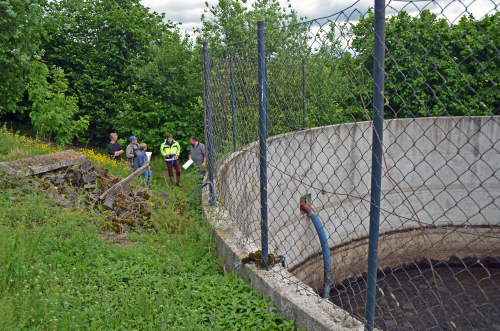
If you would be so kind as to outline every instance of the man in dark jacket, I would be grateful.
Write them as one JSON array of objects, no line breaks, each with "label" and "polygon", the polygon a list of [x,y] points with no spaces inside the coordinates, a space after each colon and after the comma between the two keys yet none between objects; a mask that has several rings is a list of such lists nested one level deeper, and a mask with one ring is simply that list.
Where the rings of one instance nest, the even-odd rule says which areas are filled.
[{"label": "man in dark jacket", "polygon": [[124,152],[123,149],[117,142],[118,137],[116,133],[111,133],[110,135],[110,139],[111,141],[108,147],[108,154],[109,154],[111,158],[115,157],[116,162],[121,162],[121,154]]},{"label": "man in dark jacket", "polygon": [[127,147],[126,150],[126,155],[129,161],[130,165],[130,166],[133,170],[134,171],[138,169],[139,168],[137,160],[137,155],[140,149],[137,143],[137,138],[134,136],[129,137],[130,143]]}]

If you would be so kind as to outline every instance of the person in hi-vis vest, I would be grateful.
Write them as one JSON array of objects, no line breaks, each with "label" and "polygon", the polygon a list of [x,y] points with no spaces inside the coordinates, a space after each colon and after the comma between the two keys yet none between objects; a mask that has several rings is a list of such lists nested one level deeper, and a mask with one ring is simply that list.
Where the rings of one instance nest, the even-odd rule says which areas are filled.
[{"label": "person in hi-vis vest", "polygon": [[165,159],[168,169],[170,180],[172,185],[171,188],[175,187],[173,172],[173,168],[175,168],[177,178],[176,182],[177,186],[182,187],[180,182],[181,172],[179,165],[180,146],[179,143],[173,140],[173,134],[168,134],[166,139],[161,146],[161,152]]}]

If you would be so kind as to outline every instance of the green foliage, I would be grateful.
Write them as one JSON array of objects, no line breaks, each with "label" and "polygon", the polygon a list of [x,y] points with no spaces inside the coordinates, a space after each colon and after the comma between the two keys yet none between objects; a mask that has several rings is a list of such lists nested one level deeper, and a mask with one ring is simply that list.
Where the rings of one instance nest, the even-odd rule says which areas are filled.
[{"label": "green foliage", "polygon": [[[76,98],[65,94],[68,89],[68,85],[62,69],[56,67],[51,70],[43,63],[39,62],[33,62],[33,74],[29,86],[29,99],[32,103],[32,109],[30,116],[33,126],[39,128],[39,132],[45,131],[49,132],[48,138],[50,143],[52,133],[56,134],[55,140],[62,145],[71,143],[74,137],[82,134],[87,128],[89,124],[89,115],[79,116],[78,120],[75,118],[79,112]],[[52,81],[49,84],[48,80]]]},{"label": "green foliage", "polygon": [[[238,53],[256,58],[256,33],[258,20],[265,20],[266,29],[270,30],[299,23],[299,19],[295,10],[291,9],[290,0],[287,0],[287,5],[283,6],[276,0],[258,0],[252,3],[250,10],[246,0],[234,0],[224,1],[220,0],[215,6],[210,6],[208,2],[205,2],[207,8],[201,18],[203,26],[195,30],[197,34],[197,42],[199,46],[203,41],[207,41],[213,56],[218,56],[232,54],[234,57]],[[303,30],[297,26],[276,30],[274,34],[266,36],[266,46],[269,53],[279,52],[283,53],[290,52],[295,53],[300,48],[290,32],[296,33]],[[249,38],[254,38],[248,42],[241,43]],[[286,36],[286,46],[282,43]],[[300,17],[301,21],[307,17]]]},{"label": "green foliage", "polygon": [[[245,0],[221,0],[211,5],[207,2],[194,43],[170,21],[164,22],[164,14],[152,13],[137,0],[98,0],[82,1],[8,0],[0,3],[0,116],[15,112],[17,121],[27,122],[29,116],[39,132],[53,130],[59,143],[70,142],[75,135],[82,144],[105,146],[111,131],[126,136],[135,135],[152,150],[157,150],[169,132],[180,142],[185,157],[189,147],[189,135],[203,136],[201,42],[208,41],[212,61],[211,74],[213,113],[213,127],[225,128],[225,135],[218,134],[221,140],[216,142],[217,154],[226,153],[232,142],[232,127],[228,62],[217,60],[233,56],[235,77],[237,147],[258,139],[256,44],[256,20],[266,20],[266,51],[268,64],[269,120],[270,136],[302,128],[302,60],[306,61],[306,119],[308,127],[367,120],[365,109],[371,110],[373,58],[373,12],[351,25],[334,24],[315,35],[288,2],[283,6],[276,0],[260,0],[250,3]],[[497,46],[500,42],[500,12],[477,20],[471,14],[452,24],[425,9],[416,18],[403,11],[386,19],[386,118],[430,116],[485,115],[498,114],[500,102],[497,83],[500,78],[500,58]],[[351,42],[346,49],[340,39]]]},{"label": "green foliage", "polygon": [[[163,191],[170,192],[168,202],[160,195],[152,197],[154,204],[152,208],[153,212],[150,222],[156,229],[160,229],[170,233],[182,233],[190,229],[193,224],[193,214],[186,197],[180,193],[176,193],[167,187],[168,183],[166,183],[167,185],[163,185]],[[186,181],[186,177],[184,174],[183,179],[183,185],[190,187],[197,185],[191,176],[188,177],[190,181]],[[153,178],[153,188],[155,185],[157,180],[162,181],[164,179]],[[201,209],[193,211],[199,215]]]},{"label": "green foliage", "polygon": [[0,128],[0,162],[7,161],[17,160],[17,159],[30,157],[62,151],[61,146],[56,146],[52,144],[42,142],[26,137],[7,129],[5,125]]},{"label": "green foliage", "polygon": [[[113,120],[122,104],[122,94],[133,88],[138,78],[133,74],[137,65],[142,65],[150,58],[147,49],[151,43],[160,39],[163,33],[173,26],[171,23],[163,23],[163,15],[152,13],[137,0],[115,1],[117,0],[89,1],[68,0],[50,2],[47,7],[46,27],[51,39],[43,45],[46,50],[45,61],[63,69],[67,76],[71,90],[79,99],[79,106],[83,113],[90,116],[90,125],[87,134],[93,144],[104,145],[113,129]],[[135,112],[140,113],[142,108],[134,108]]]},{"label": "green foliage", "polygon": [[185,153],[190,149],[189,136],[196,135],[203,140],[203,118],[201,65],[200,52],[193,51],[192,45],[187,36],[182,37],[180,31],[176,28],[163,34],[159,42],[152,42],[147,50],[149,56],[145,62],[133,64],[130,69],[131,74],[135,79],[134,84],[126,90],[115,94],[116,98],[116,117],[112,122],[116,130],[128,136],[133,134],[139,138],[140,142],[146,142],[150,149],[159,150],[160,145],[165,141],[167,133],[172,133],[181,146],[181,150]]},{"label": "green foliage", "polygon": [[45,31],[42,24],[43,20],[43,7],[46,2],[45,0],[6,0],[0,2],[0,107],[0,116],[4,114],[23,110],[18,104],[22,99],[23,94],[26,90],[27,82],[30,72],[30,64],[33,59],[39,60],[43,54],[43,50],[39,46],[45,35]]},{"label": "green foliage", "polygon": [[[137,0],[95,0],[82,2],[77,0],[46,2],[42,0],[9,0],[1,4],[0,25],[0,61],[2,65],[0,81],[0,115],[31,106],[28,101],[33,101],[31,119],[37,131],[55,131],[58,142],[70,142],[75,133],[85,132],[85,136],[76,135],[81,143],[105,146],[109,133],[114,131],[126,135],[137,135],[153,149],[159,147],[167,133],[174,133],[185,151],[189,146],[189,136],[196,135],[203,137],[203,122],[201,60],[187,36],[182,37],[178,27],[169,21],[164,23],[164,14],[152,13]],[[79,107],[82,119],[69,125],[60,125],[61,121],[71,118]],[[49,73],[38,61],[43,54],[43,61],[50,67],[58,67]],[[29,99],[22,96],[28,88]],[[16,120],[28,120],[19,115]],[[67,89],[61,85],[67,82]]]},{"label": "green foliage", "polygon": [[303,127],[303,89],[302,59],[305,59],[305,76],[306,127],[313,127],[368,120],[363,105],[369,106],[370,102],[369,97],[366,93],[369,76],[363,75],[360,68],[348,52],[340,52],[340,45],[325,40],[323,44],[326,48],[315,50],[301,58],[288,58],[284,57],[268,61],[268,79],[269,85],[268,90],[272,93],[269,97],[269,125],[270,135],[275,135],[297,130]]},{"label": "green foliage", "polygon": [[294,75],[299,72],[292,72],[303,57],[307,56],[308,48],[302,37],[307,28],[299,23],[299,18],[288,2],[284,7],[277,0],[259,0],[249,5],[243,0],[232,0],[230,1],[218,1],[217,5],[211,6],[206,2],[207,9],[202,17],[203,26],[197,30],[197,43],[199,47],[203,41],[207,41],[212,61],[211,67],[212,99],[212,121],[215,128],[227,128],[224,137],[222,131],[217,134],[221,139],[214,147],[218,155],[228,152],[223,146],[232,146],[232,134],[231,101],[228,58],[232,55],[233,61],[236,105],[235,103],[237,142],[238,147],[258,139],[257,63],[256,33],[257,29],[257,20],[265,20],[266,36],[266,54],[268,58],[269,112],[270,135],[297,130],[296,112],[298,103],[290,99],[300,98],[299,89],[301,85]]},{"label": "green foliage", "polygon": [[[413,17],[404,11],[387,19],[386,28],[386,84],[385,94],[389,100],[387,117],[399,117],[483,115],[489,116],[500,107],[500,96],[496,83],[500,77],[500,58],[497,46],[500,39],[500,13],[485,16],[482,20],[477,20],[471,15],[462,17],[458,23],[451,26],[446,19],[438,19],[436,14],[424,9],[418,17]],[[352,46],[360,54],[366,71],[371,73],[373,69],[373,27],[374,16],[371,11],[367,17],[362,17],[357,25],[351,29],[354,36]]]},{"label": "green foliage", "polygon": [[[170,235],[170,231],[128,233],[131,240],[128,247],[112,246],[96,236],[107,214],[99,209],[83,210],[78,207],[63,210],[51,203],[12,174],[1,173],[0,178],[0,272],[0,306],[4,313],[0,320],[0,326],[7,330],[36,329],[40,330],[51,329],[132,329],[153,330],[176,327],[203,330],[207,329],[222,330],[235,328],[259,327],[268,330],[293,330],[294,322],[286,322],[268,299],[263,299],[260,293],[253,292],[250,286],[235,275],[221,275],[212,240],[212,229],[200,227],[201,210],[192,206],[186,214],[195,220],[195,226],[179,228],[182,234]],[[158,204],[156,209],[178,213],[183,206],[181,202],[166,206]],[[190,178],[184,185],[196,185],[194,178]],[[155,162],[156,169],[164,163]],[[9,133],[6,139],[13,140]]]},{"label": "green foliage", "polygon": [[[492,115],[500,109],[500,96],[496,82],[500,77],[500,55],[497,46],[500,36],[500,12],[477,20],[472,16],[464,16],[454,26],[425,9],[416,18],[404,12],[388,17],[386,27],[386,118],[433,116]],[[373,12],[362,18],[355,24],[331,24],[329,28],[316,33],[317,24],[305,31],[302,26],[293,24],[281,29],[275,29],[274,22],[287,20],[277,12],[274,16],[266,17],[266,42],[269,130],[270,136],[298,130],[303,126],[302,61],[305,61],[306,126],[311,127],[370,120],[372,111],[373,79]],[[222,1],[216,6],[211,7],[205,11],[215,17],[213,22],[206,23],[200,31],[204,41],[208,39],[212,58],[211,69],[213,116],[214,127],[219,128],[219,145],[232,146],[231,102],[228,58],[232,56],[235,81],[235,105],[237,146],[258,140],[257,79],[255,22],[248,19],[266,16],[257,10],[251,11],[244,7],[245,2]],[[227,148],[215,146],[217,156],[229,152]],[[232,21],[244,22],[232,27]]]},{"label": "green foliage", "polygon": [[[221,275],[212,234],[213,228],[200,226],[201,209],[193,220],[195,226],[184,228],[182,233],[170,234],[169,230],[128,233],[129,240],[121,245],[112,245],[100,237],[99,233],[107,214],[99,209],[84,210],[78,204],[70,209],[63,209],[47,201],[45,196],[26,186],[5,185],[0,188],[0,303],[1,310],[0,327],[6,330],[77,330],[81,329],[154,330],[177,328],[191,330],[230,330],[235,329],[294,330],[294,321],[286,322],[269,299],[264,299],[261,293],[253,291],[250,285],[234,274]],[[0,173],[0,184],[5,182],[7,174]],[[20,180],[7,180],[10,185]]]}]

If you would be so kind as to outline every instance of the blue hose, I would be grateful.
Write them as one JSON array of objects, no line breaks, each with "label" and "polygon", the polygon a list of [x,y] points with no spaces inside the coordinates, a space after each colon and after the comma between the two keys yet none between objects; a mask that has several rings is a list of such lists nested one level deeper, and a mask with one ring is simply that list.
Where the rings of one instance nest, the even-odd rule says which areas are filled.
[{"label": "blue hose", "polygon": [[330,250],[327,237],[321,221],[318,215],[309,206],[309,210],[307,213],[314,225],[318,235],[321,244],[324,266],[324,291],[322,297],[327,299],[329,296],[332,283],[331,267],[331,263]]}]

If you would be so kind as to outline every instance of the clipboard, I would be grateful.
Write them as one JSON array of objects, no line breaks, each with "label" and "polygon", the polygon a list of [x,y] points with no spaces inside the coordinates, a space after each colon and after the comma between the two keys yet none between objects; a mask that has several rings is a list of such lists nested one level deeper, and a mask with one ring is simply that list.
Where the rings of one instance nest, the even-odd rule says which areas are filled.
[{"label": "clipboard", "polygon": [[182,167],[185,169],[187,169],[193,162],[191,159],[187,161]]}]

